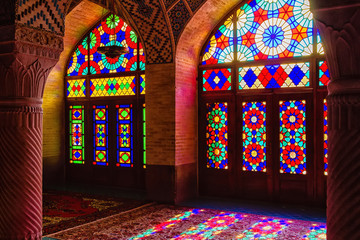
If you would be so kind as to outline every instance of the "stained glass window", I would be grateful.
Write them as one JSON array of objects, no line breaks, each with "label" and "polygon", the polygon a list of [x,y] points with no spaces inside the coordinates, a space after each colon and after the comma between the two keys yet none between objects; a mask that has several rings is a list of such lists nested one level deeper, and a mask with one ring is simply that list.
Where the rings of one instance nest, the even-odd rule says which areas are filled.
[{"label": "stained glass window", "polygon": [[[127,25],[122,19],[115,15],[111,14],[96,27],[90,34],[90,72],[93,74],[108,73],[112,73],[128,71],[133,71],[137,70],[137,36],[130,26]],[[115,58],[111,58],[107,57],[103,54],[101,54],[97,51],[98,47],[103,46],[110,46],[115,45],[129,48],[129,52],[125,54]]]},{"label": "stained glass window", "polygon": [[145,78],[145,74],[141,75],[140,76],[140,92],[141,94],[145,94],[146,90],[145,83],[146,79]]},{"label": "stained glass window", "polygon": [[106,105],[102,106],[98,106],[94,105],[93,108],[93,126],[94,146],[93,150],[94,154],[94,159],[93,164],[96,165],[104,165],[108,166],[108,106]]},{"label": "stained glass window", "polygon": [[266,240],[267,239],[271,240],[272,239],[276,239],[279,234],[292,222],[280,219],[267,218],[263,218],[263,219],[259,221],[254,224],[247,230],[246,230],[241,234],[236,237],[236,239],[250,240],[257,239],[262,239]]},{"label": "stained glass window", "polygon": [[135,83],[135,76],[131,76],[127,77],[123,77],[101,78],[95,78],[90,80],[90,97],[101,97],[118,96],[135,95],[136,87],[135,89],[136,84]]},{"label": "stained glass window", "polygon": [[244,102],[243,105],[243,171],[251,171],[266,172],[266,102]]},{"label": "stained glass window", "polygon": [[144,102],[143,107],[143,167],[146,168],[146,106]]},{"label": "stained glass window", "polygon": [[[87,34],[72,54],[71,58],[68,65],[67,76],[73,76],[94,74],[128,72],[130,71],[145,70],[145,53],[142,44],[138,41],[138,37],[131,27],[126,23],[117,15],[110,14],[110,15],[101,21],[91,32]],[[101,46],[111,46],[114,45],[120,46],[128,48],[128,53],[118,56],[120,57],[111,58],[99,53],[97,49]]]},{"label": "stained glass window", "polygon": [[229,68],[227,69],[220,69],[204,70],[203,73],[203,91],[224,90],[231,90],[231,69]]},{"label": "stained glass window", "polygon": [[327,86],[330,80],[330,75],[328,67],[326,61],[319,61],[319,86]]},{"label": "stained glass window", "polygon": [[129,76],[125,77],[121,77],[103,78],[91,79],[90,82],[90,96],[93,97],[117,96],[135,95],[136,91],[136,87],[135,89],[136,83],[135,76]]},{"label": "stained glass window", "polygon": [[211,64],[224,63],[233,61],[234,57],[234,45],[233,16],[230,16],[224,23],[216,32],[211,38],[206,47],[202,60],[202,64]]},{"label": "stained glass window", "polygon": [[86,75],[88,74],[88,45],[87,43],[88,39],[86,36],[81,43],[78,46],[73,53],[71,58],[70,59],[67,72],[67,76],[71,76]]},{"label": "stained glass window", "polygon": [[132,104],[128,105],[117,105],[116,107],[118,111],[117,126],[118,131],[117,134],[117,147],[118,155],[117,166],[124,167],[133,167],[133,121]]},{"label": "stained glass window", "polygon": [[206,131],[207,153],[207,168],[228,169],[228,138],[227,134],[228,128],[228,106],[227,102],[218,102],[214,103],[206,103],[207,111],[206,117],[207,121]]},{"label": "stained glass window", "polygon": [[306,100],[292,100],[290,101],[280,101],[280,173],[302,174],[306,174]]},{"label": "stained glass window", "polygon": [[251,0],[240,8],[237,12],[238,19],[237,24],[238,28],[237,35],[237,48],[239,61],[247,61],[264,59],[283,58],[297,56],[306,56],[312,54],[313,32],[313,17],[310,11],[310,5],[308,0],[289,1],[281,0],[274,1],[258,0]]},{"label": "stained glass window", "polygon": [[321,38],[320,35],[319,30],[317,30],[317,50],[318,54],[319,54],[323,55],[324,53],[324,51]]},{"label": "stained glass window", "polygon": [[86,95],[86,80],[84,79],[77,79],[73,80],[68,80],[67,83],[67,97],[85,97]]},{"label": "stained glass window", "polygon": [[310,64],[307,62],[303,63],[270,65],[263,66],[247,67],[243,67],[239,68],[239,89],[253,89],[272,88],[295,87],[305,87],[309,86],[309,74],[310,76],[309,68]]},{"label": "stained glass window", "polygon": [[69,107],[69,126],[70,130],[69,134],[70,152],[70,163],[77,164],[84,164],[85,162],[85,151],[84,146],[85,148],[84,133],[84,106],[76,105]]},{"label": "stained glass window", "polygon": [[327,117],[328,113],[327,106],[327,102],[325,98],[324,100],[324,175],[328,175],[328,130],[327,132],[328,126],[328,119]]}]

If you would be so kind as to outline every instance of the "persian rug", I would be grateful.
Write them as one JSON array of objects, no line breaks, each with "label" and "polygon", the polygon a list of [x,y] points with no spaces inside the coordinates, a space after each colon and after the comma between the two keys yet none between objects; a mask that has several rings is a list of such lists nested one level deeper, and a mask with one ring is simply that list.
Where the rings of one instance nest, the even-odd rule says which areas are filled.
[{"label": "persian rug", "polygon": [[326,223],[297,220],[260,215],[209,209],[196,209],[185,207],[181,207],[166,205],[153,205],[139,208],[122,213],[54,234],[46,236],[57,239],[71,239],[78,240],[83,239],[100,240],[105,239],[109,240],[128,239],[237,239],[253,240],[260,239],[302,240],[326,239]]},{"label": "persian rug", "polygon": [[137,207],[145,204],[145,201],[138,201],[134,200],[97,196],[78,193],[62,192],[43,192],[43,233],[44,235],[56,232],[86,223]]}]

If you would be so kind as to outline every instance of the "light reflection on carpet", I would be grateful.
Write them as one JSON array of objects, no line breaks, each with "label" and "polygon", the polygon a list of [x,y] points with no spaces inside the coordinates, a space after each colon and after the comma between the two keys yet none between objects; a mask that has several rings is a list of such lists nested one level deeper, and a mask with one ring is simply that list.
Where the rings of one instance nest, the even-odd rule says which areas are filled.
[{"label": "light reflection on carpet", "polygon": [[272,239],[287,240],[322,240],[326,239],[326,228],[325,223],[274,217],[260,215],[210,209],[196,209],[166,205],[154,205],[129,212],[125,214],[111,217],[95,223],[91,223],[56,234],[49,236],[60,239],[71,239],[78,240],[87,239],[91,240],[120,239],[154,239],[158,240],[167,239],[221,239],[268,240]]}]

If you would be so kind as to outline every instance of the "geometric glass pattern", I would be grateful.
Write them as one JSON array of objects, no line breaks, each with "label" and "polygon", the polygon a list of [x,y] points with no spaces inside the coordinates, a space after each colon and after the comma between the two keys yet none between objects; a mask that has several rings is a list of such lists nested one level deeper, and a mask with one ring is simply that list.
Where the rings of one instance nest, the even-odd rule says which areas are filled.
[{"label": "geometric glass pattern", "polygon": [[[138,40],[137,36],[130,26],[127,25],[122,19],[115,15],[111,14],[107,18],[102,20],[100,24],[91,31],[90,36],[89,46],[90,58],[90,74],[119,73],[117,72],[133,71],[137,71],[137,56]],[[114,58],[106,57],[105,55],[98,52],[98,47],[107,46],[111,46],[113,45],[127,47],[129,52]]]},{"label": "geometric glass pattern", "polygon": [[305,87],[309,86],[310,80],[309,82],[310,73],[309,68],[310,64],[309,61],[304,63],[288,64],[268,65],[264,66],[244,67],[239,67],[239,89],[256,89],[271,88],[294,87]]},{"label": "geometric glass pattern", "polygon": [[233,16],[230,16],[211,38],[206,47],[202,59],[202,63],[203,65],[207,64],[211,64],[224,63],[233,61],[234,57],[234,43]]},{"label": "geometric glass pattern", "polygon": [[308,56],[312,54],[313,34],[313,16],[310,10],[310,5],[309,0],[298,0],[294,1],[278,0],[250,0],[237,11],[237,50],[238,54],[237,59],[240,61],[248,61],[266,59],[286,58],[291,57]]},{"label": "geometric glass pattern", "polygon": [[144,239],[156,233],[175,226],[175,224],[187,219],[192,216],[196,215],[200,212],[205,211],[201,209],[193,209],[188,211],[187,211],[172,218],[153,227],[153,228],[147,230],[143,233],[141,234],[130,238],[129,240],[142,239]]},{"label": "geometric glass pattern", "polygon": [[133,167],[133,124],[132,107],[132,103],[127,105],[115,105],[118,113],[117,122],[117,152],[118,156],[116,166],[125,167]]},{"label": "geometric glass pattern", "polygon": [[67,97],[85,97],[86,93],[86,80],[84,79],[78,79],[74,80],[68,80],[67,83]]},{"label": "geometric glass pattern", "polygon": [[84,164],[85,162],[85,156],[84,129],[84,106],[70,106],[69,109],[69,129],[70,127],[69,135],[70,139],[69,144],[70,142],[70,163],[79,164]]},{"label": "geometric glass pattern", "polygon": [[[87,34],[72,54],[67,69],[67,76],[75,76],[92,74],[115,73],[141,70],[145,70],[145,52],[135,32],[118,16],[111,14],[109,16],[102,20],[100,24],[93,29],[89,34]],[[114,58],[107,57],[97,51],[100,46],[112,46],[114,45],[127,47],[129,51],[127,53]]]},{"label": "geometric glass pattern", "polygon": [[207,168],[228,169],[228,116],[227,118],[228,110],[228,106],[227,102],[216,102],[214,103],[207,103],[206,106],[207,111],[206,118],[207,122],[206,129],[207,159]]},{"label": "geometric glass pattern", "polygon": [[143,107],[143,167],[146,168],[146,106],[144,102]]},{"label": "geometric glass pattern", "polygon": [[302,240],[326,240],[326,225],[312,224],[312,227],[310,227],[307,233],[303,236]]},{"label": "geometric glass pattern", "polygon": [[327,106],[327,102],[325,98],[324,100],[324,175],[328,175],[328,130],[328,119],[327,117],[328,113]]},{"label": "geometric glass pattern", "polygon": [[324,51],[321,38],[320,35],[319,30],[317,30],[317,53],[321,55],[325,54],[324,53]]},{"label": "geometric glass pattern", "polygon": [[90,79],[90,97],[97,97],[114,96],[118,96],[135,95],[136,88],[135,87],[135,76],[129,76],[125,77],[118,77],[106,78]]},{"label": "geometric glass pattern", "polygon": [[140,94],[145,94],[146,89],[145,86],[145,74],[141,75],[140,76]]},{"label": "geometric glass pattern", "polygon": [[107,105],[101,106],[95,106],[94,104],[93,109],[93,125],[94,147],[93,152],[94,150],[94,159],[93,164],[95,165],[99,165],[108,166],[108,107]]},{"label": "geometric glass pattern", "polygon": [[290,101],[279,101],[280,109],[280,173],[301,174],[306,175],[306,100],[292,100]]},{"label": "geometric glass pattern", "polygon": [[251,171],[266,172],[266,102],[244,102],[243,105],[243,171]]},{"label": "geometric glass pattern", "polygon": [[204,70],[203,73],[203,91],[224,90],[231,90],[231,69],[229,68],[227,69],[218,69]]},{"label": "geometric glass pattern", "polygon": [[327,86],[330,80],[330,75],[328,67],[326,61],[319,61],[319,86]]},{"label": "geometric glass pattern", "polygon": [[72,55],[69,62],[67,72],[67,76],[71,76],[86,75],[88,74],[88,48],[87,37],[85,37],[81,43],[78,46]]},{"label": "geometric glass pattern", "polygon": [[181,240],[179,239],[212,239],[223,231],[231,227],[240,220],[243,219],[242,215],[238,214],[233,214],[222,212],[219,213],[219,214],[201,223],[196,226],[192,227],[186,231],[177,236],[171,239]]},{"label": "geometric glass pattern", "polygon": [[270,239],[276,239],[279,234],[288,226],[291,221],[282,220],[270,218],[263,218],[263,219],[259,221],[253,225],[247,230],[246,230],[241,234],[236,237],[236,239],[250,240],[257,239],[265,239],[263,240]]}]

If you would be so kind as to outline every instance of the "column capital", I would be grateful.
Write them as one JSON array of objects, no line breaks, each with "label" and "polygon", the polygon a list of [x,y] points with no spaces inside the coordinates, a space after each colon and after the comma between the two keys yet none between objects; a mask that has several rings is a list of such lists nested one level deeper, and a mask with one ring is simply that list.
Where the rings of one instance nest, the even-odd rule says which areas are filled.
[{"label": "column capital", "polygon": [[360,4],[342,6],[338,6],[330,8],[316,9],[313,11],[316,19],[316,24],[319,29],[322,38],[330,73],[331,79],[329,86],[329,94],[334,94],[352,92],[360,92],[360,69],[359,65],[360,59]]}]

